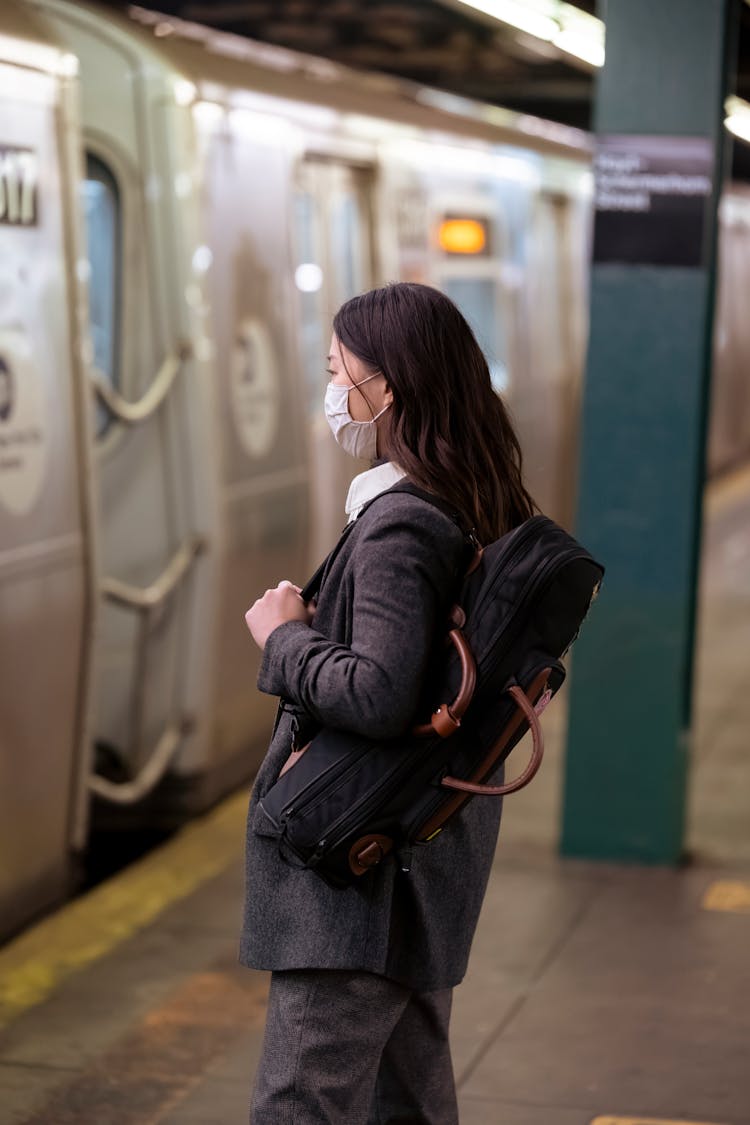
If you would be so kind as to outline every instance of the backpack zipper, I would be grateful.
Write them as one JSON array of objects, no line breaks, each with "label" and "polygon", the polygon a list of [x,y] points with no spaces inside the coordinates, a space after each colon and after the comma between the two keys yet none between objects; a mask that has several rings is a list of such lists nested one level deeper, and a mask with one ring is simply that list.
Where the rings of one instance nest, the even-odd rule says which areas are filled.
[{"label": "backpack zipper", "polygon": [[540,525],[552,523],[547,516],[539,515],[526,522],[517,529],[518,533],[507,546],[502,556],[502,568],[496,574],[490,587],[485,593],[481,601],[476,604],[475,611],[480,612],[483,604],[488,598],[493,596],[498,585],[502,583],[508,571],[528,539],[537,532]]},{"label": "backpack zipper", "polygon": [[329,773],[338,767],[339,761],[332,762],[322,773],[317,775],[282,808],[280,815],[280,822],[284,822],[295,816],[300,816],[313,810],[320,802],[339,790],[359,765],[361,759],[369,753],[371,747],[367,744],[341,773],[333,788],[319,794],[321,788],[325,790],[326,779]]},{"label": "backpack zipper", "polygon": [[482,681],[490,678],[500,662],[505,656],[513,641],[512,631],[517,618],[526,602],[565,565],[578,559],[589,559],[590,557],[584,549],[577,547],[570,547],[563,554],[543,561],[532,574],[513,607],[502,634],[502,646],[498,645],[498,651],[494,652],[491,659],[477,669]]},{"label": "backpack zipper", "polygon": [[393,792],[397,792],[401,785],[403,775],[420,766],[426,756],[434,751],[434,740],[430,739],[416,762],[412,759],[400,763],[392,772],[386,783],[381,782],[373,786],[330,825],[325,835],[320,840],[308,863],[312,867],[320,860],[327,849],[333,849],[345,839],[351,830],[347,823],[353,818],[356,820],[367,813],[367,807],[375,795],[378,805],[388,800]]}]

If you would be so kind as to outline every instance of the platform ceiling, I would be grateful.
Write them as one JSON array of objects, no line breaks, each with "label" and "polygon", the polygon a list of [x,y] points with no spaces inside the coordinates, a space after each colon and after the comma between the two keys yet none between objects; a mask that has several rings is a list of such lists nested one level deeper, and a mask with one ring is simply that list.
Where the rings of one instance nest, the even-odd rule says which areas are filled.
[{"label": "platform ceiling", "polygon": [[[156,3],[138,0],[140,6],[243,36],[327,57],[351,66],[399,75],[427,85],[587,129],[591,126],[594,79],[593,67],[563,55],[555,48],[452,0],[160,0]],[[750,101],[750,6],[742,1],[735,93]],[[750,180],[750,144],[734,143],[734,174]],[[573,0],[576,6],[594,15],[603,6],[594,0]],[[127,7],[123,0],[109,0],[114,7]]]}]

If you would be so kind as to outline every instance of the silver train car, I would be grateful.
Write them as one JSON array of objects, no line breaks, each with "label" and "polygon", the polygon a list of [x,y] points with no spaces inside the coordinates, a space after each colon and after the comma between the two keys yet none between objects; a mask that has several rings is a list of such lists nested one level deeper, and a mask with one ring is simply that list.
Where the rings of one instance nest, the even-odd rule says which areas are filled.
[{"label": "silver train car", "polygon": [[[565,524],[572,520],[580,392],[585,349],[592,186],[589,137],[577,131],[131,8],[129,16],[65,0],[18,0],[0,12],[0,616],[2,748],[0,759],[0,916],[5,934],[69,891],[94,815],[112,824],[172,824],[202,810],[253,773],[267,736],[274,704],[254,691],[257,659],[242,617],[256,594],[283,577],[304,579],[338,535],[352,465],[331,439],[321,411],[332,314],[349,295],[395,278],[438,285],[461,306],[487,353],[494,383],[509,403],[521,436],[529,486],[542,508]],[[718,329],[711,460],[717,470],[746,455],[750,446],[750,403],[741,379],[750,344],[741,310],[750,199],[733,190],[722,203],[724,256]]]}]

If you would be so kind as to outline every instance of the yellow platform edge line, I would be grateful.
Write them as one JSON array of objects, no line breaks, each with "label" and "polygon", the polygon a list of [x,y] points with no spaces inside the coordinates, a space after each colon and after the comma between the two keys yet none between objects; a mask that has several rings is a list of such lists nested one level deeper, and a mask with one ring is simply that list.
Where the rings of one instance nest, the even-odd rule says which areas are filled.
[{"label": "yellow platform edge line", "polygon": [[737,880],[718,880],[710,885],[704,895],[702,902],[702,908],[706,910],[739,913],[750,913],[750,882]]},{"label": "yellow platform edge line", "polygon": [[659,1118],[608,1116],[598,1116],[590,1121],[590,1125],[720,1125],[720,1123],[713,1123],[679,1120]]},{"label": "yellow platform edge line", "polygon": [[743,464],[712,480],[706,481],[705,490],[705,498],[709,511],[718,514],[737,501],[747,497],[750,492],[750,464]]},{"label": "yellow platform edge line", "polygon": [[118,874],[25,931],[0,950],[0,1027],[5,1026],[24,1011],[48,997],[65,979],[107,953],[153,921],[163,911],[242,857],[248,794],[246,790],[224,799],[215,809],[181,829],[176,836]]}]

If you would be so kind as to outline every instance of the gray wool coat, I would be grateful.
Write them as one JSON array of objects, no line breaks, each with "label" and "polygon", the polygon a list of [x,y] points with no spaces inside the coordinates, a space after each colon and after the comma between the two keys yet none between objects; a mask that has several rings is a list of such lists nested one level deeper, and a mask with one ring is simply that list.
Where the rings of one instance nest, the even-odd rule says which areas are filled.
[{"label": "gray wool coat", "polygon": [[[240,950],[240,962],[257,969],[358,969],[378,973],[418,990],[450,988],[463,978],[494,853],[500,818],[499,799],[475,799],[431,844],[415,846],[408,874],[390,859],[346,890],[330,888],[315,872],[286,865],[258,802],[275,781],[290,752],[290,715],[284,712],[256,779],[249,810],[246,856],[246,900]],[[413,722],[427,666],[442,633],[466,558],[464,536],[447,516],[422,499],[407,493],[384,493],[359,518],[325,577],[312,626],[292,621],[276,628],[266,643],[258,679],[258,689],[301,704],[318,723],[384,738],[402,734]]]}]

